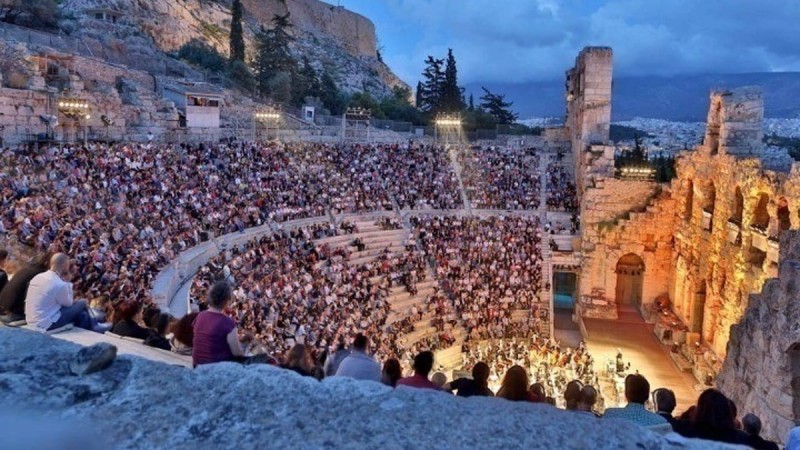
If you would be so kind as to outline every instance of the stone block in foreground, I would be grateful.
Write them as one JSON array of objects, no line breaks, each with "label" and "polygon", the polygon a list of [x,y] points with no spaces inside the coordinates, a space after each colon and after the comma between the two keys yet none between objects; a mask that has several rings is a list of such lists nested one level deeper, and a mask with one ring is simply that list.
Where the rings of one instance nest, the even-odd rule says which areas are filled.
[{"label": "stone block in foreground", "polygon": [[99,448],[407,448],[635,449],[708,449],[729,447],[702,441],[665,438],[629,423],[581,416],[544,405],[513,403],[493,398],[463,399],[442,393],[422,392],[403,388],[395,390],[373,383],[334,378],[320,382],[269,366],[241,366],[230,362],[192,370],[122,355],[105,370],[78,377],[69,373],[69,364],[79,346],[25,330],[0,328],[0,412],[13,415],[21,431],[16,442],[7,434],[0,439],[3,448],[18,448],[27,438],[26,426],[37,432],[37,439],[58,442],[76,430],[91,430],[92,443]]}]

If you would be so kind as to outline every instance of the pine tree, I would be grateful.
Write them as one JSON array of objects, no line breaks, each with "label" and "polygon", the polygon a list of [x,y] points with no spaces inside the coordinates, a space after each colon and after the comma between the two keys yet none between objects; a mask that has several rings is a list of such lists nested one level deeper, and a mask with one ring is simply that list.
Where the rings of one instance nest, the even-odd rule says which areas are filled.
[{"label": "pine tree", "polygon": [[469,103],[468,110],[471,112],[475,110],[474,101],[474,97],[472,93],[470,93],[469,99]]},{"label": "pine tree", "polygon": [[320,78],[320,91],[321,89],[320,99],[331,114],[338,115],[343,112],[346,102],[343,96],[339,90],[332,76],[329,71],[324,70]]},{"label": "pine tree", "polygon": [[299,106],[304,101],[306,97],[320,97],[322,92],[321,84],[316,71],[308,59],[304,55],[302,64],[298,71],[294,74],[292,81],[292,99],[295,104]]},{"label": "pine tree", "polygon": [[286,88],[286,77],[291,81],[297,70],[297,65],[290,51],[290,44],[294,41],[288,30],[293,26],[289,21],[289,12],[285,15],[275,15],[272,20],[273,28],[268,30],[262,26],[256,36],[256,52],[253,65],[258,90],[264,95],[271,95],[270,85],[272,79],[281,75],[279,84],[283,95]]},{"label": "pine tree", "polygon": [[421,102],[417,106],[424,112],[436,113],[442,110],[442,103],[443,86],[445,82],[445,74],[442,68],[445,60],[433,58],[429,55],[425,62],[426,67],[422,74],[424,80],[419,94]]},{"label": "pine tree", "polygon": [[424,90],[422,83],[418,81],[415,94],[415,106],[419,108],[421,108],[423,101],[422,94],[423,96],[423,88]]},{"label": "pine tree", "polygon": [[234,0],[231,9],[231,27],[229,36],[230,58],[231,63],[238,61],[244,62],[245,58],[245,45],[242,24],[242,20],[243,8],[240,0]]},{"label": "pine tree", "polygon": [[496,118],[499,124],[510,124],[516,121],[518,115],[509,109],[513,106],[513,102],[505,102],[505,94],[494,94],[484,87],[482,85],[482,88],[485,94],[481,98],[482,102],[480,107]]},{"label": "pine tree", "polygon": [[444,74],[444,80],[441,86],[440,110],[446,112],[455,112],[462,111],[465,107],[463,99],[463,89],[458,86],[457,77],[457,68],[456,61],[454,57],[452,49],[448,49],[448,54]]}]

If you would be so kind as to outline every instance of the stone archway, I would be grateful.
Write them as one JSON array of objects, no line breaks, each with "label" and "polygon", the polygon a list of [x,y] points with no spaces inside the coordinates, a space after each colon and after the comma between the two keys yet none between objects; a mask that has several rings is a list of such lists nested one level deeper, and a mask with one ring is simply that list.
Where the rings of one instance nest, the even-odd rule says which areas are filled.
[{"label": "stone archway", "polygon": [[626,306],[638,308],[641,307],[642,301],[645,266],[642,258],[635,254],[630,253],[620,257],[617,263],[616,268],[617,279],[616,283],[615,298],[618,306],[622,307]]}]

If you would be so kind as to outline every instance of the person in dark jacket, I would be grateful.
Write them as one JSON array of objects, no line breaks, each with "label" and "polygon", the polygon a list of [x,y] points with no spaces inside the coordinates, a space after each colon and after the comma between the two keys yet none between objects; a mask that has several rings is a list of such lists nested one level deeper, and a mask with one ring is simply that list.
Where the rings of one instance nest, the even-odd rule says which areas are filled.
[{"label": "person in dark jacket", "polygon": [[742,419],[743,430],[749,435],[748,445],[758,450],[777,450],[779,449],[778,445],[774,442],[763,439],[760,435],[762,427],[762,423],[759,417],[751,413],[747,413]]},{"label": "person in dark jacket", "polygon": [[490,370],[487,364],[483,362],[477,362],[472,370],[472,379],[465,378],[461,378],[454,380],[445,386],[448,391],[456,390],[459,397],[483,396],[487,396],[491,397],[495,395],[488,386],[488,379],[490,374]]},{"label": "person in dark jacket", "polygon": [[687,429],[682,435],[689,437],[741,445],[749,445],[750,437],[743,431],[736,429],[734,416],[730,400],[718,390],[711,388],[706,390],[698,397],[697,406],[691,419],[687,425]]},{"label": "person in dark jacket", "polygon": [[149,331],[137,323],[140,319],[142,307],[141,303],[136,301],[126,301],[118,305],[115,314],[114,325],[111,330],[112,333],[125,337],[130,337],[144,340],[150,335]]},{"label": "person in dark jacket", "polygon": [[144,344],[149,346],[158,348],[169,351],[171,348],[170,342],[166,337],[167,330],[172,318],[169,314],[159,313],[157,317],[154,321],[154,327],[149,330],[149,336],[145,339]]},{"label": "person in dark jacket", "polygon": [[0,292],[4,288],[7,283],[9,278],[7,266],[8,260],[8,252],[4,249],[0,249]]},{"label": "person in dark jacket", "polygon": [[7,283],[0,293],[0,311],[2,315],[0,319],[7,323],[24,320],[25,316],[25,300],[30,282],[36,275],[47,271],[49,263],[49,256],[45,255],[36,259],[29,264],[25,264],[17,270]]}]

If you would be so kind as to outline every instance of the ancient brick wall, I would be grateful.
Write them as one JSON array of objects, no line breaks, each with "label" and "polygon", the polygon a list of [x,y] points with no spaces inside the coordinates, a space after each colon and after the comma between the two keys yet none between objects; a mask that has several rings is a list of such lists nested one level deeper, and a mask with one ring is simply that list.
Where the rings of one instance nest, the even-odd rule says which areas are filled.
[{"label": "ancient brick wall", "polygon": [[748,308],[741,319],[731,330],[727,356],[716,385],[737,403],[739,410],[757,414],[764,423],[764,433],[768,438],[781,442],[800,417],[800,334],[800,308],[798,284],[800,277],[800,231],[789,231],[781,235],[780,243],[781,259],[777,279],[770,279],[765,283],[761,292],[750,296]]}]

